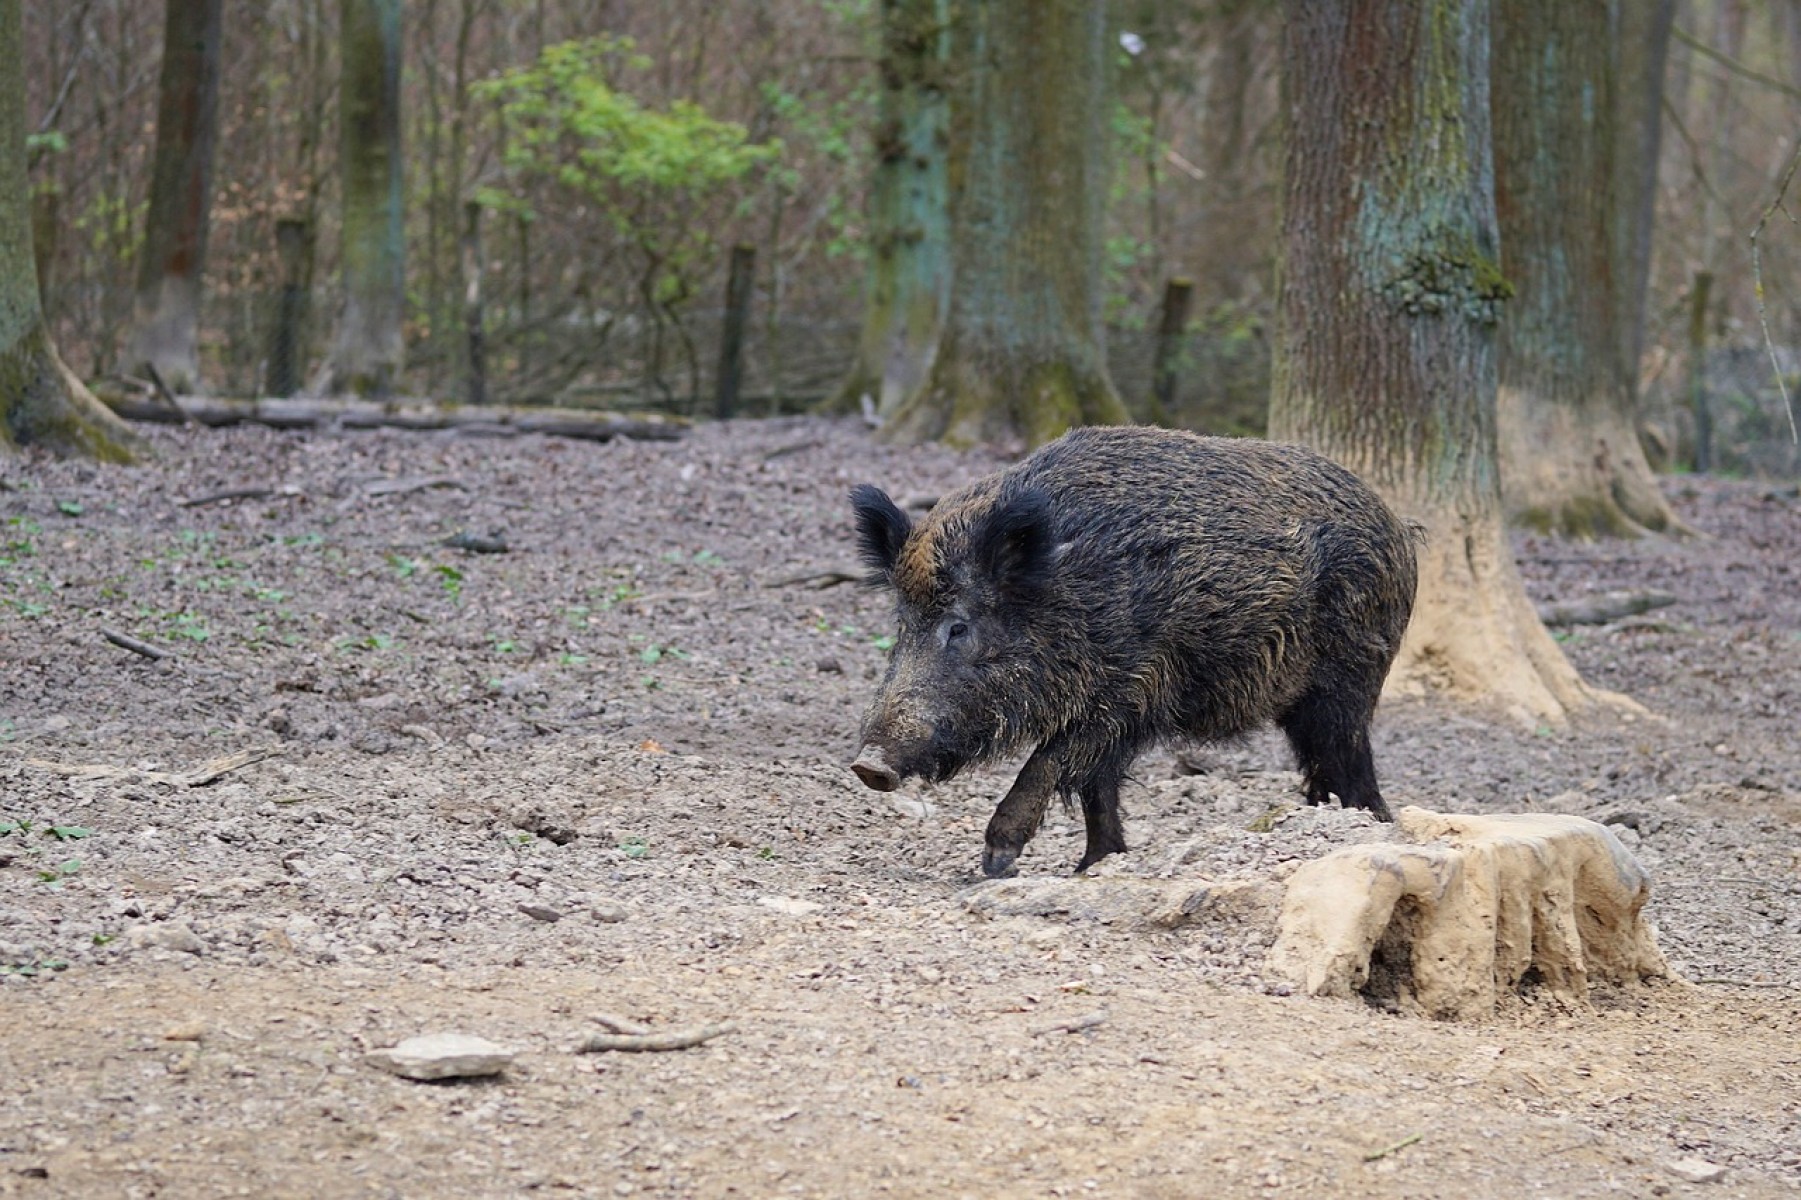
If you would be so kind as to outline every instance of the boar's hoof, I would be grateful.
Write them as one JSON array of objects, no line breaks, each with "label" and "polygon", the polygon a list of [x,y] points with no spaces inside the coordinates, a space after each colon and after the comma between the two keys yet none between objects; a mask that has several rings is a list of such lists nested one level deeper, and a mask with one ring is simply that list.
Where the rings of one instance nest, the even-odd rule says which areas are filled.
[{"label": "boar's hoof", "polygon": [[876,791],[887,792],[895,790],[900,782],[899,776],[887,763],[885,757],[878,748],[865,745],[850,768],[866,786]]},{"label": "boar's hoof", "polygon": [[983,851],[982,868],[985,875],[990,878],[1008,878],[1018,875],[1016,861],[1020,852],[1019,848],[987,846]]}]

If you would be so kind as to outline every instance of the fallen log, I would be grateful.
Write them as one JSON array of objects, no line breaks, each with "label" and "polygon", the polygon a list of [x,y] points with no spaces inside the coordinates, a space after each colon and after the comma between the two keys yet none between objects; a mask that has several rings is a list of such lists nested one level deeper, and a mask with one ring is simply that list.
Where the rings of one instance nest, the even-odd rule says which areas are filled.
[{"label": "fallen log", "polygon": [[462,430],[486,434],[539,434],[605,442],[619,436],[639,440],[678,440],[688,431],[683,419],[654,414],[628,415],[600,411],[472,406],[441,407],[419,400],[385,402],[340,398],[271,398],[235,400],[198,396],[181,396],[178,409],[140,396],[111,392],[102,397],[112,412],[128,420],[177,424],[187,419],[213,428],[248,423],[284,429],[307,429],[333,425],[349,428],[392,428],[429,431]]},{"label": "fallen log", "polygon": [[1675,604],[1678,600],[1674,595],[1656,590],[1622,591],[1602,593],[1567,602],[1539,605],[1538,614],[1543,623],[1550,626],[1600,625]]}]

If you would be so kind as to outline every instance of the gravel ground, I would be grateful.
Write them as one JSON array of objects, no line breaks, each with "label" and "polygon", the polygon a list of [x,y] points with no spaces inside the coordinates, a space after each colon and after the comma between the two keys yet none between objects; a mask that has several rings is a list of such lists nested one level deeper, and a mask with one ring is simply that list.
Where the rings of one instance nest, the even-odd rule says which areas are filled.
[{"label": "gravel ground", "polygon": [[[23,458],[0,462],[0,998],[9,1020],[0,1044],[0,1195],[855,1195],[1602,1195],[1801,1193],[1801,501],[1792,487],[1696,478],[1665,485],[1700,539],[1583,545],[1523,537],[1516,545],[1535,600],[1657,587],[1676,605],[1570,635],[1564,647],[1588,680],[1639,699],[1650,713],[1532,730],[1419,700],[1384,706],[1374,737],[1389,802],[1460,812],[1555,810],[1609,820],[1654,876],[1650,911],[1681,982],[1571,1010],[1531,1001],[1481,1026],[1428,1025],[1360,1004],[1300,999],[1262,972],[1267,924],[1228,912],[1168,929],[1123,916],[1108,898],[1171,880],[1280,879],[1302,860],[1385,832],[1361,813],[1288,809],[1297,785],[1277,737],[1145,757],[1125,798],[1132,852],[1035,902],[979,880],[980,831],[1008,775],[994,770],[889,798],[863,790],[845,768],[889,629],[879,595],[784,580],[849,563],[846,487],[868,479],[904,498],[932,496],[1000,465],[991,455],[877,447],[855,423],[804,419],[704,427],[678,444],[152,429],[153,462],[124,470]],[[423,1086],[370,1070],[361,1053],[433,1029],[477,1033],[521,1051],[501,1081]],[[574,1055],[597,1012],[667,1028],[730,1019],[737,1032],[680,1055]],[[1081,852],[1079,819],[1057,813],[1020,861],[1028,883],[1064,878]],[[104,640],[105,629],[172,653],[156,662]],[[1689,1183],[1684,1158],[1725,1168],[1718,1184]]]}]

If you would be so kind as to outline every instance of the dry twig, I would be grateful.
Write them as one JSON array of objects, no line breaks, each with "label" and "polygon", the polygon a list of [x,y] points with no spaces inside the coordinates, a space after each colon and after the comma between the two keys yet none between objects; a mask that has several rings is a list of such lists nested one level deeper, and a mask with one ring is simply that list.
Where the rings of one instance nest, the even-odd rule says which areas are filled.
[{"label": "dry twig", "polygon": [[1031,1031],[1031,1036],[1035,1037],[1060,1032],[1073,1033],[1095,1028],[1107,1021],[1108,1015],[1105,1010],[1098,1010],[1071,1019],[1039,1027]]},{"label": "dry twig", "polygon": [[695,1047],[715,1038],[735,1032],[735,1026],[729,1022],[687,1028],[637,1034],[621,1033],[590,1034],[577,1048],[578,1054],[608,1051],[647,1052],[680,1050]]},{"label": "dry twig", "polygon": [[1415,1133],[1410,1136],[1388,1146],[1364,1155],[1363,1162],[1375,1162],[1398,1152],[1422,1140],[1424,1133]]},{"label": "dry twig", "polygon": [[102,628],[100,632],[103,638],[114,645],[154,661],[158,661],[174,657],[174,653],[112,629]]}]

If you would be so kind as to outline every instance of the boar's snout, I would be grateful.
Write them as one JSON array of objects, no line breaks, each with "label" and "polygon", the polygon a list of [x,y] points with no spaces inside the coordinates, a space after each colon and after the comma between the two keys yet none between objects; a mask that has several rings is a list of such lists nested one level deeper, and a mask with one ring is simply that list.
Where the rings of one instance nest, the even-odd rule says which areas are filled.
[{"label": "boar's snout", "polygon": [[888,763],[883,751],[873,744],[865,744],[850,768],[866,786],[874,790],[885,792],[893,791],[899,786],[900,776]]}]

